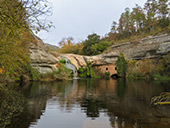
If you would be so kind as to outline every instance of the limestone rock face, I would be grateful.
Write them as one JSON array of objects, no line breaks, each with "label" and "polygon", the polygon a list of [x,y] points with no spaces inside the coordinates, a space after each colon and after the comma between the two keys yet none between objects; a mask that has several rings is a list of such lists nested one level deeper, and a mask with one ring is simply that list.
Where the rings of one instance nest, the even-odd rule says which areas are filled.
[{"label": "limestone rock face", "polygon": [[91,62],[92,66],[97,66],[109,64],[115,64],[118,58],[119,54],[119,52],[109,52],[107,53],[101,54],[96,56],[92,56],[86,57],[87,59],[87,61]]},{"label": "limestone rock face", "polygon": [[59,60],[63,58],[60,57],[63,56],[70,60],[72,64],[76,66],[77,70],[78,69],[82,67],[85,68],[88,62],[89,64],[90,62],[91,66],[99,66],[109,64],[115,64],[119,55],[119,53],[117,52],[109,52],[111,53],[102,54],[95,56],[86,56],[71,54],[64,54],[60,55],[59,59],[58,57]]},{"label": "limestone rock face", "polygon": [[31,42],[29,46],[30,56],[31,64],[34,68],[38,69],[40,73],[44,73],[51,72],[57,69],[55,65],[57,64],[59,60],[48,52],[48,50],[44,43],[39,38],[35,37],[35,42]]},{"label": "limestone rock face", "polygon": [[145,59],[160,58],[162,56],[167,54],[170,49],[170,34],[166,34],[164,35],[156,36],[152,36],[145,38],[141,39],[138,43],[128,42],[119,45],[115,45],[111,46],[112,51],[116,52],[120,52],[124,53],[126,59],[129,60],[135,60],[133,59],[140,60]]}]

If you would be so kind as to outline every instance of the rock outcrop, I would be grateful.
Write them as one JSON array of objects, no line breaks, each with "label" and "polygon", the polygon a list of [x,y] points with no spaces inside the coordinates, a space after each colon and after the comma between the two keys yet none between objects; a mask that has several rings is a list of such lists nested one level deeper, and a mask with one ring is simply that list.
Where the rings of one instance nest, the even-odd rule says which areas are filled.
[{"label": "rock outcrop", "polygon": [[48,52],[48,49],[42,41],[43,40],[38,39],[40,38],[35,37],[35,41],[30,43],[29,47],[30,55],[31,64],[34,68],[39,69],[37,70],[41,73],[44,73],[51,72],[57,69],[56,67],[56,63],[57,64],[59,60]]},{"label": "rock outcrop", "polygon": [[[109,52],[109,53],[97,55],[98,56],[86,56],[71,54],[61,54],[59,58],[57,59],[61,59],[61,56],[63,56],[69,59],[73,65],[75,65],[77,69],[81,68],[81,67],[85,68],[87,64],[88,63],[90,63],[92,67],[93,66],[98,66],[110,64],[115,64],[119,55],[119,53],[117,52]],[[87,61],[87,62],[86,64],[85,58]]]},{"label": "rock outcrop", "polygon": [[145,38],[141,39],[140,41],[135,43],[133,42],[127,42],[122,44],[116,45],[111,46],[111,50],[115,52],[120,52],[124,53],[125,58],[128,60],[138,60],[147,59],[160,58],[162,56],[167,54],[170,49],[170,34],[166,34],[164,35],[156,36],[152,36]]}]

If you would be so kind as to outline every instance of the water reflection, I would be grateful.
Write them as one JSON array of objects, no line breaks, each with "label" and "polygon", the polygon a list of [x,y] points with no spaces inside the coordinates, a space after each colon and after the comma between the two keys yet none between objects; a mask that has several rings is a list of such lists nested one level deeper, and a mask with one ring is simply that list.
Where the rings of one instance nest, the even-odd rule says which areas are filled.
[{"label": "water reflection", "polygon": [[[150,100],[153,96],[158,95],[162,92],[170,91],[168,84],[164,84],[142,81],[133,81],[117,80],[87,79],[82,80],[77,80],[64,82],[42,83],[33,83],[28,86],[23,86],[23,88],[17,88],[15,94],[13,95],[18,97],[13,99],[12,103],[16,103],[16,106],[21,107],[23,111],[18,111],[17,116],[15,111],[12,115],[15,115],[15,120],[12,118],[10,118],[10,122],[14,125],[10,125],[11,128],[48,128],[46,127],[54,128],[58,127],[67,128],[98,128],[102,127],[111,128],[168,128],[168,125],[170,125],[170,110],[169,106],[159,106],[155,107],[150,105]],[[1,118],[0,119],[4,119],[2,114],[4,110],[1,103],[0,113]],[[0,100],[8,102],[5,98]],[[23,103],[17,102],[18,101],[23,101]],[[7,128],[7,126],[4,125],[4,128]],[[3,124],[1,120],[0,124]],[[12,94],[9,95],[13,97]]]}]

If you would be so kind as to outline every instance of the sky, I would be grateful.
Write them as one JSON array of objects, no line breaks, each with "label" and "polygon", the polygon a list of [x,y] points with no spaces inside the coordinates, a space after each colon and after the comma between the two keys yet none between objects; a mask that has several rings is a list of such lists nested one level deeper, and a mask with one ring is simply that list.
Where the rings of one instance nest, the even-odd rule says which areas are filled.
[{"label": "sky", "polygon": [[143,7],[143,6],[146,1],[147,0],[48,0],[51,4],[53,12],[52,16],[48,17],[48,20],[52,21],[55,28],[53,28],[49,29],[49,32],[43,31],[39,32],[38,36],[45,42],[43,43],[48,43],[54,45],[59,46],[58,43],[63,39],[61,38],[73,37],[73,38],[75,42],[79,42],[85,40],[89,34],[91,34],[95,33],[101,36],[102,37],[110,31],[113,21],[119,22],[118,21],[122,12],[124,12],[125,8],[128,7],[132,9],[137,4]]}]

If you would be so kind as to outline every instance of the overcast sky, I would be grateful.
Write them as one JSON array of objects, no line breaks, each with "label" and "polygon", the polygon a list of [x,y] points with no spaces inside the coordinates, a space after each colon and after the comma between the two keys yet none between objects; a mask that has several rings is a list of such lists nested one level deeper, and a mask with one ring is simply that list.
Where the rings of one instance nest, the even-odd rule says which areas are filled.
[{"label": "overcast sky", "polygon": [[146,1],[147,0],[47,0],[52,3],[53,13],[52,17],[47,18],[52,21],[55,28],[50,29],[49,32],[41,31],[38,35],[44,42],[45,43],[53,44],[58,46],[58,42],[62,40],[62,38],[67,37],[73,37],[75,41],[76,42],[81,41],[86,39],[89,34],[96,33],[101,36],[103,36],[110,31],[112,22],[115,21],[117,22],[120,17],[121,14],[127,6],[128,7],[130,8],[135,7],[135,4],[137,4],[143,7],[143,6]]}]

